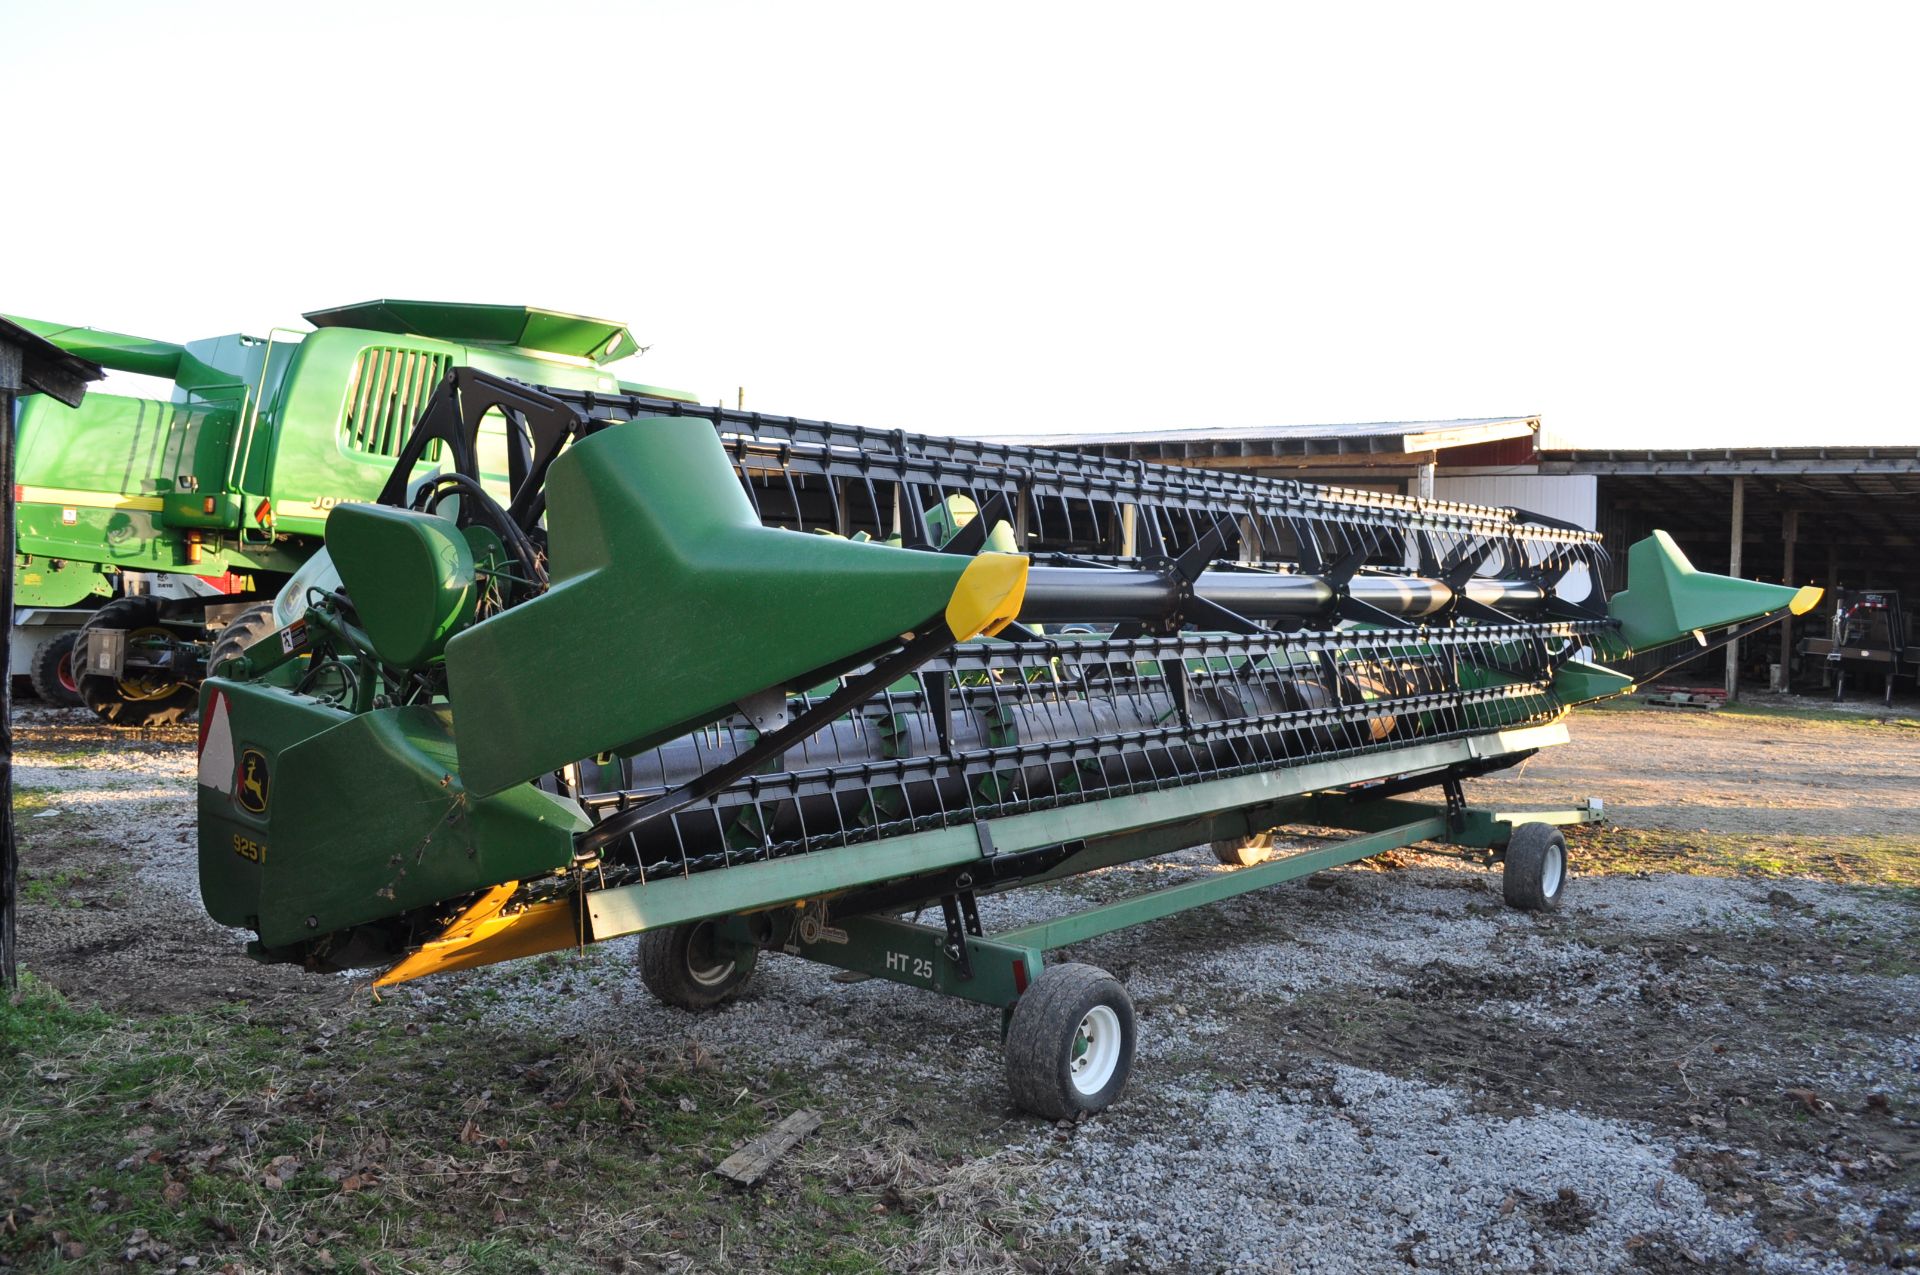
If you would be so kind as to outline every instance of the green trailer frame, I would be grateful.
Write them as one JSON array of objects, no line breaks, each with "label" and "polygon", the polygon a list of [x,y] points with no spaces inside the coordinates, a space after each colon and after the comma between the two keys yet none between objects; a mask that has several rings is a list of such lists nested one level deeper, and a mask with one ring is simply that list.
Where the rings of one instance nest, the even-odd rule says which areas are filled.
[{"label": "green trailer frame", "polygon": [[[1538,910],[1557,908],[1569,871],[1560,828],[1604,822],[1604,805],[1595,797],[1565,809],[1513,810],[1465,804],[1458,775],[1475,759],[1565,741],[1564,725],[1555,724],[1434,745],[1455,760],[1404,782],[1445,785],[1446,802],[1391,797],[1395,782],[1373,778],[1248,806],[1212,806],[1235,795],[1206,785],[1151,797],[1163,817],[1174,799],[1189,809],[1176,821],[1098,832],[1101,807],[1078,809],[1072,820],[1081,834],[1047,869],[994,883],[987,868],[994,856],[1059,833],[1036,814],[969,828],[969,846],[945,871],[876,885],[870,894],[848,889],[847,860],[811,867],[841,892],[715,917],[714,889],[730,890],[741,902],[784,891],[790,901],[809,865],[802,859],[731,870],[690,886],[706,919],[682,919],[676,882],[593,893],[586,898],[589,932],[596,941],[636,929],[642,936],[641,971],[666,1003],[697,1009],[728,999],[744,985],[762,953],[770,951],[1000,1009],[1009,1085],[1021,1106],[1055,1119],[1100,1110],[1118,1096],[1129,1075],[1136,1037],[1130,997],[1117,981],[1094,967],[1050,960],[1063,948],[1427,841],[1502,866],[1508,904]],[[975,895],[1039,884],[1212,842],[1220,848],[1280,828],[1344,831],[1350,834],[1238,867],[1224,854],[1218,872],[988,934],[980,922]],[[1075,1071],[1096,1054],[1102,1021],[1120,1038],[1094,1085],[1076,1084]],[[1353,759],[1335,759],[1300,768],[1295,783],[1345,776]],[[1040,996],[1035,987],[1051,970],[1058,995]],[[917,919],[931,908],[940,924]]]},{"label": "green trailer frame", "polygon": [[[868,915],[810,924],[807,913],[791,923],[777,948],[789,955],[1002,1009],[1003,1021],[1028,985],[1046,968],[1046,954],[1102,936],[1427,841],[1493,853],[1492,862],[1520,825],[1563,827],[1604,822],[1604,806],[1598,801],[1558,810],[1505,811],[1469,806],[1451,812],[1443,804],[1397,800],[1351,806],[1343,797],[1319,797],[1304,801],[1293,824],[1346,829],[1356,834],[1243,867],[1222,869],[1211,875],[992,934],[966,933],[964,962],[951,953],[946,929],[890,916]],[[1080,873],[1137,859],[1126,837],[1081,851],[1047,879]],[[716,924],[717,935],[733,959],[752,960],[762,946],[747,918],[735,917]]]}]

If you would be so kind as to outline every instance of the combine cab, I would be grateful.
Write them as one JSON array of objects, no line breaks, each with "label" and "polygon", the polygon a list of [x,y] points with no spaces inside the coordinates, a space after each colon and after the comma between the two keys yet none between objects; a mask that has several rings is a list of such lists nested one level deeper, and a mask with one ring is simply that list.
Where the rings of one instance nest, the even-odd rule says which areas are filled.
[{"label": "combine cab", "polygon": [[[377,504],[338,504],[326,520],[327,549],[283,600],[280,628],[219,665],[203,690],[199,791],[201,892],[215,919],[257,932],[256,955],[322,969],[378,966],[382,984],[639,934],[643,979],[667,1003],[698,1009],[736,995],[764,953],[796,955],[1002,1009],[1009,1085],[1022,1106],[1054,1118],[1104,1108],[1125,1086],[1137,1030],[1126,988],[1098,969],[1049,956],[1070,943],[1424,839],[1501,861],[1510,904],[1551,910],[1569,879],[1563,825],[1598,818],[1597,805],[1529,814],[1468,806],[1462,784],[1565,740],[1568,707],[1632,689],[1605,661],[1735,626],[1725,641],[1812,606],[1818,594],[1695,572],[1664,533],[1633,546],[1625,592],[1567,597],[1566,581],[1606,579],[1597,535],[1526,514],[692,406],[643,395],[526,384],[454,368],[395,452]],[[1208,843],[1224,870],[1181,885],[996,934],[982,927],[979,896]],[[505,420],[507,487],[490,491],[480,440],[487,420]],[[1279,854],[1271,830],[1295,822],[1354,835]],[[441,476],[416,479],[437,452]]]},{"label": "combine cab", "polygon": [[[327,513],[338,503],[371,500],[381,489],[420,409],[449,368],[470,366],[582,390],[646,390],[622,383],[603,366],[637,351],[631,334],[620,324],[523,307],[383,301],[307,314],[317,331],[225,336],[184,345],[16,318],[17,323],[108,369],[165,378],[175,389],[166,401],[92,393],[78,410],[35,396],[18,410],[17,623],[32,645],[12,653],[15,672],[31,671],[42,694],[58,702],[84,700],[108,721],[137,725],[178,721],[193,711],[205,668],[267,630],[267,602],[321,544]],[[505,436],[496,419],[481,431],[481,469],[491,482],[505,483]],[[421,456],[418,474],[432,473],[439,457]]]}]

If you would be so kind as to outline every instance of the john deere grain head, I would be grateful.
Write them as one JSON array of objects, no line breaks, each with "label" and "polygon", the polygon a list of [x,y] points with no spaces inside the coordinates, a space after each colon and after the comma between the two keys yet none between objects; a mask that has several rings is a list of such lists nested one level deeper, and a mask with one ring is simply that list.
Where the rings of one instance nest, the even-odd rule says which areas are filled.
[{"label": "john deere grain head", "polygon": [[[261,953],[327,966],[380,965],[386,982],[639,932],[678,936],[653,985],[685,1004],[720,995],[763,948],[798,951],[1004,1006],[1016,1006],[1067,929],[995,947],[974,919],[976,894],[1206,841],[1231,841],[1297,817],[1378,830],[1398,795],[1492,771],[1563,738],[1567,707],[1631,688],[1609,660],[1807,609],[1803,593],[1695,572],[1664,535],[1633,547],[1627,590],[1609,600],[1605,552],[1597,535],[1523,513],[706,408],[651,398],[532,388],[462,369],[449,374],[422,417],[379,506],[341,506],[327,525],[337,579],[306,586],[303,619],[254,647],[207,685],[200,776],[202,891],[215,918],[257,931]],[[474,460],[479,420],[496,410],[510,421],[509,483],[489,491]],[[891,912],[937,902],[946,925],[886,929]],[[436,443],[446,472],[409,493],[408,474]],[[1468,836],[1457,814],[1403,833]],[[1480,844],[1507,845],[1513,829],[1491,823]]]}]

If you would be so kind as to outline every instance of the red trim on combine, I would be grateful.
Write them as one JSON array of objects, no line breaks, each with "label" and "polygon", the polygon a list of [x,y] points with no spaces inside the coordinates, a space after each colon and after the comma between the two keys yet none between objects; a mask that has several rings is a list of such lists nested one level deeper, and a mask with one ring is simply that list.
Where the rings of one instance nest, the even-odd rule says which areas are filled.
[{"label": "red trim on combine", "polygon": [[204,583],[222,593],[231,594],[244,591],[247,586],[247,580],[230,569],[220,575],[209,575],[197,577]]}]

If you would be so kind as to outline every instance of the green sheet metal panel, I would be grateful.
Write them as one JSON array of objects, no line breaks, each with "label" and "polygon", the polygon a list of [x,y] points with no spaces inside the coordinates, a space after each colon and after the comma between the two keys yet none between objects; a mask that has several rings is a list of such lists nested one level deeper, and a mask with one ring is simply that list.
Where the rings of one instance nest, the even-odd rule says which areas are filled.
[{"label": "green sheet metal panel", "polygon": [[343,584],[353,598],[360,623],[381,659],[400,668],[415,669],[440,654],[449,636],[470,622],[475,609],[477,593],[473,556],[467,540],[453,522],[428,514],[382,506],[353,504],[334,509],[328,520],[327,548]]},{"label": "green sheet metal panel", "polygon": [[1818,601],[1820,590],[1769,584],[1697,571],[1665,531],[1656,531],[1630,548],[1628,559],[1628,586],[1608,602],[1608,614],[1619,622],[1621,639],[1631,651],[1642,651],[1683,638],[1696,631],[1726,627],[1785,610],[1801,615]]},{"label": "green sheet metal panel", "polygon": [[451,724],[444,708],[390,708],[356,716],[261,684],[212,679],[202,692],[203,738],[198,792],[201,888],[210,914],[225,924],[254,926],[268,947],[281,946],[507,882],[550,873],[572,861],[573,834],[587,826],[578,806],[528,785],[486,799],[473,796],[457,779]]},{"label": "green sheet metal panel", "polygon": [[303,316],[317,327],[345,327],[424,336],[452,342],[498,344],[607,363],[636,353],[637,347],[629,330],[621,323],[535,307],[506,305],[384,299],[308,312]]},{"label": "green sheet metal panel", "polygon": [[757,519],[710,424],[696,419],[644,418],[585,438],[555,460],[547,480],[551,586],[547,593],[456,635],[448,645],[449,692],[460,727],[461,774],[476,792],[490,792],[596,753],[645,748],[704,723],[743,697],[854,662],[861,654],[941,619],[965,570],[977,559],[904,550],[768,528]]},{"label": "green sheet metal panel", "polygon": [[92,597],[106,598],[112,596],[114,575],[92,564],[82,563],[62,563],[57,570],[52,562],[36,560],[22,563],[16,572],[14,598],[15,606],[26,608],[66,608]]}]

